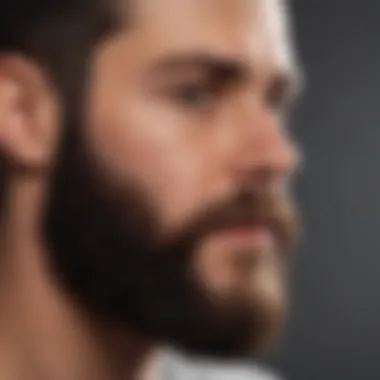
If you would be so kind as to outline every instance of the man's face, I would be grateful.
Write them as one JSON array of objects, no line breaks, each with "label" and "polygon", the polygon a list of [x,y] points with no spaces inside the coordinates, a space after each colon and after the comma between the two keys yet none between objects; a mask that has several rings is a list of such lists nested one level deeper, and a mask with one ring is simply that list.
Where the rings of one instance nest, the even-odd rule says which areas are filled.
[{"label": "man's face", "polygon": [[296,164],[295,152],[281,122],[287,104],[292,65],[283,23],[283,13],[276,0],[151,0],[131,2],[133,24],[130,28],[104,43],[96,52],[90,72],[83,121],[65,130],[58,163],[53,178],[46,218],[46,236],[54,268],[78,301],[99,318],[122,327],[133,328],[149,337],[200,353],[235,356],[258,350],[271,339],[282,318],[285,296],[283,284],[294,234],[294,220],[286,184]]}]

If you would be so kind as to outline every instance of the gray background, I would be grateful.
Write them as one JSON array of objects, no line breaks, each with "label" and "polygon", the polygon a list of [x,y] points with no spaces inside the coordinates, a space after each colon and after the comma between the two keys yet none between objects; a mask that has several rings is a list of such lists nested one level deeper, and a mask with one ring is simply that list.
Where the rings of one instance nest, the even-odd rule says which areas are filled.
[{"label": "gray background", "polygon": [[308,75],[308,90],[295,118],[295,134],[302,143],[306,154],[307,166],[298,183],[298,193],[304,216],[306,238],[297,259],[293,287],[293,312],[285,342],[276,357],[275,363],[290,380],[376,380],[380,378],[380,249],[380,1],[359,0],[295,0],[293,5],[299,51]]}]

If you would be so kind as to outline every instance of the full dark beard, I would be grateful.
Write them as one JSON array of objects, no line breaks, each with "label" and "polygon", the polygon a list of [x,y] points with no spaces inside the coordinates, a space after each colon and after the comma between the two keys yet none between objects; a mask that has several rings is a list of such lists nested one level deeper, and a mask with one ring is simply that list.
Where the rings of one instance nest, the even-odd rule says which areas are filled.
[{"label": "full dark beard", "polygon": [[[84,310],[97,319],[113,327],[131,329],[151,339],[160,341],[197,354],[221,357],[240,357],[251,351],[259,341],[255,338],[262,335],[264,321],[261,312],[254,307],[247,308],[216,306],[207,291],[201,287],[193,270],[193,261],[198,242],[211,231],[237,221],[252,218],[252,212],[246,212],[249,201],[242,196],[228,205],[221,205],[207,211],[170,239],[160,239],[159,219],[145,191],[131,180],[128,184],[119,185],[102,170],[79,136],[69,133],[63,144],[54,174],[45,222],[45,232],[52,268],[60,284]],[[278,219],[279,236],[286,245],[291,239],[288,230]]]}]

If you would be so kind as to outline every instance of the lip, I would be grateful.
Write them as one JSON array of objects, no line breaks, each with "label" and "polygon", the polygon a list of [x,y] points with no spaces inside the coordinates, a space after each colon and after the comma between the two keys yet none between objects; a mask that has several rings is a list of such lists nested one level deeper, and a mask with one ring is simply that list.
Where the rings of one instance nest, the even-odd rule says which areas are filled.
[{"label": "lip", "polygon": [[270,229],[267,225],[261,224],[251,224],[253,225],[237,226],[225,228],[219,231],[219,232],[223,238],[229,241],[235,246],[241,248],[256,249],[263,248],[269,245],[272,239],[272,233]]}]

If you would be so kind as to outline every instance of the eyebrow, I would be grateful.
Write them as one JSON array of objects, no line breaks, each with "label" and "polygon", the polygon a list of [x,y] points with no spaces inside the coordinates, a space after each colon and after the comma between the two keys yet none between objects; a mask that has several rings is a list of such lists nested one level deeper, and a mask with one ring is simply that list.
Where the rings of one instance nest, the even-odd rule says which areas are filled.
[{"label": "eyebrow", "polygon": [[[153,74],[162,73],[170,73],[179,70],[185,70],[191,68],[198,68],[206,70],[218,77],[223,77],[224,80],[231,81],[235,80],[240,81],[248,78],[252,78],[252,74],[250,68],[245,64],[243,60],[235,57],[221,54],[199,53],[189,53],[185,54],[179,54],[166,57],[153,64],[151,71]],[[302,93],[304,86],[304,77],[303,72],[300,67],[296,66],[288,70],[279,70],[273,79],[271,85],[275,86],[287,93],[292,97],[296,98]]]},{"label": "eyebrow", "polygon": [[198,68],[206,70],[216,75],[221,75],[230,79],[242,79],[248,76],[248,70],[245,63],[233,57],[204,53],[197,54],[175,55],[167,57],[159,62],[154,64],[152,68],[152,73],[169,73],[178,70],[185,70],[189,68]]}]

